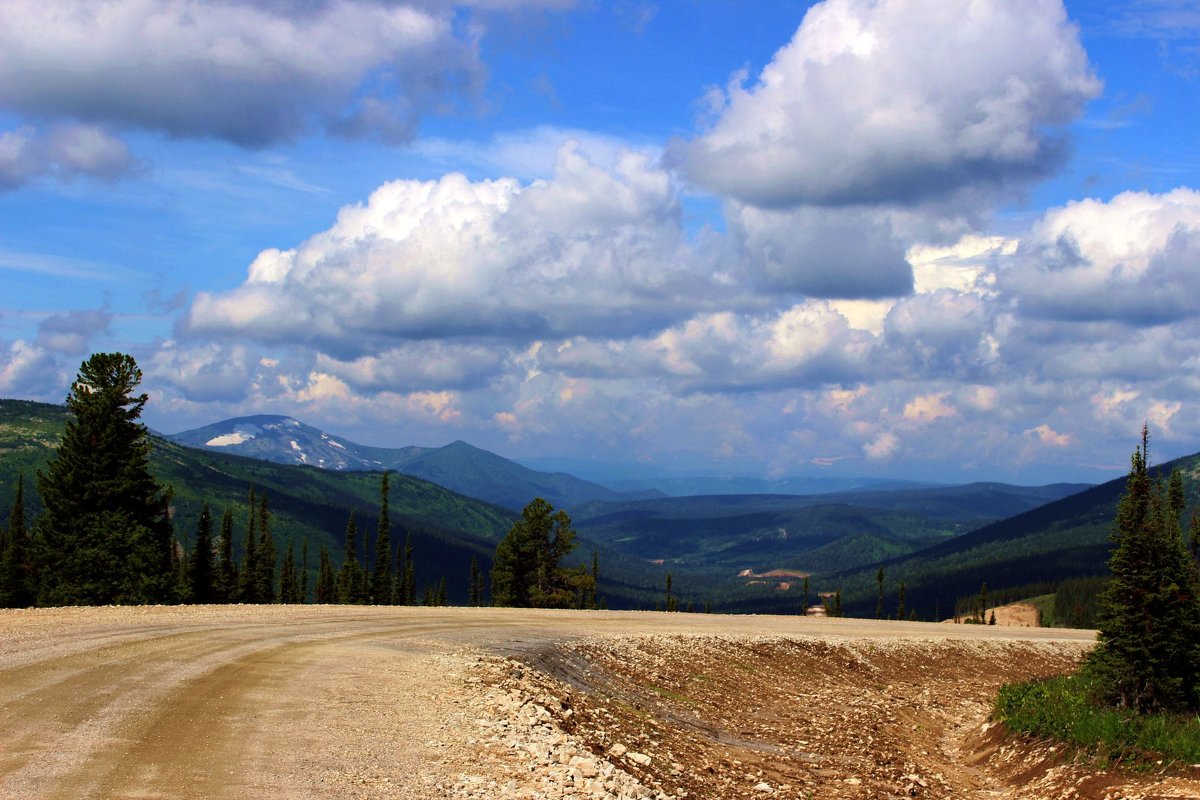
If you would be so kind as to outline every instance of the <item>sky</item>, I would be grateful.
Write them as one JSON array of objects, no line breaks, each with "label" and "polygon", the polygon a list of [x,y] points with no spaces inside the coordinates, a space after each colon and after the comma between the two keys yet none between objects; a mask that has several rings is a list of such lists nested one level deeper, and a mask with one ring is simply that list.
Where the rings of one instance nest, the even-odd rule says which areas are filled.
[{"label": "sky", "polygon": [[1150,426],[1152,463],[1200,451],[1200,8],[1191,0],[827,0],[813,3],[747,0],[0,0],[0,396],[60,402],[90,352],[127,351],[143,368],[147,424],[167,434],[246,414],[282,413],[367,445],[438,445],[461,439],[515,459],[560,458],[585,475],[592,465],[752,476],[857,475],[944,481],[1107,481],[1126,471],[1143,422]]}]

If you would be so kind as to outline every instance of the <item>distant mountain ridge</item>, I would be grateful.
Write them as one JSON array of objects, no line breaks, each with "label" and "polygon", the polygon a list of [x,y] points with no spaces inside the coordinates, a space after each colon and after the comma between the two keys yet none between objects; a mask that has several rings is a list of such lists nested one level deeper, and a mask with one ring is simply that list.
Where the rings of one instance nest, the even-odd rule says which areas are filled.
[{"label": "distant mountain ridge", "polygon": [[593,500],[614,502],[658,496],[657,492],[622,492],[563,473],[538,472],[460,440],[441,447],[420,447],[384,448],[365,445],[328,433],[287,416],[257,415],[235,418],[167,436],[172,441],[187,446],[219,451],[281,464],[304,465],[336,471],[390,470],[428,480],[467,496],[518,510],[538,496],[557,506],[570,508]]}]

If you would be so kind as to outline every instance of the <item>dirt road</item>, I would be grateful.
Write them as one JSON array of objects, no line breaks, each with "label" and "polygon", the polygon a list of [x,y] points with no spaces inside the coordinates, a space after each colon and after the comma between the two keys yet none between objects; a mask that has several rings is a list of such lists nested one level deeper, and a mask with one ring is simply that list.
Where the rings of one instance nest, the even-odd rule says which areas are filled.
[{"label": "dirt road", "polygon": [[[345,607],[172,607],[0,611],[0,798],[341,798],[734,796],[868,797],[885,784],[932,797],[1019,797],[1002,769],[993,775],[966,762],[990,745],[980,737],[989,692],[1003,678],[1067,669],[1087,646],[1088,632],[839,620],[637,613]],[[870,747],[855,749],[847,733],[872,732]],[[900,759],[880,773],[870,762]],[[928,735],[912,736],[913,724],[926,726]]]}]

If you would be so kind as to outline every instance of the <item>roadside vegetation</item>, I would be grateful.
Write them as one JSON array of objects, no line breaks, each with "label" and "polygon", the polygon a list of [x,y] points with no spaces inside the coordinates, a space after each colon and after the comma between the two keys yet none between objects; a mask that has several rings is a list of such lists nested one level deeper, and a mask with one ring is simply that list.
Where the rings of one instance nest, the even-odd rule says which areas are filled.
[{"label": "roadside vegetation", "polygon": [[1200,570],[1195,549],[1189,546],[1199,535],[1195,513],[1186,542],[1180,524],[1187,500],[1181,475],[1175,470],[1168,481],[1151,477],[1148,468],[1148,433],[1144,427],[1141,445],[1134,452],[1125,494],[1119,504],[1113,534],[1117,546],[1109,563],[1112,574],[1099,598],[1097,617],[1099,640],[1077,674],[1004,687],[999,694],[995,715],[1010,731],[1057,740],[1103,763],[1116,762],[1136,768],[1173,763],[1200,763]]}]

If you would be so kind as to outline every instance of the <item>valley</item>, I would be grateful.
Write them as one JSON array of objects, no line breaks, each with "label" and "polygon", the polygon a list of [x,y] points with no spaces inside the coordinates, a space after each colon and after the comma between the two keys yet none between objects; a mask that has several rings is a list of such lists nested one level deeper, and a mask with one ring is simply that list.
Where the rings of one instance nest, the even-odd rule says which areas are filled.
[{"label": "valley", "polygon": [[1093,632],[866,621],[617,612],[562,612],[529,610],[242,606],[51,609],[0,611],[0,796],[48,798],[601,798],[1016,798],[1192,797],[1200,790],[1200,777],[1121,774],[1060,762],[1045,747],[1001,739],[986,725],[992,696],[1000,682],[1070,669],[1091,643]]},{"label": "valley", "polygon": [[[346,519],[353,510],[363,531],[377,525],[378,473],[366,470],[379,463],[400,471],[392,480],[393,548],[412,535],[418,580],[423,588],[445,580],[448,603],[466,602],[471,558],[488,574],[492,553],[522,505],[536,495],[568,510],[581,539],[572,563],[587,565],[594,550],[600,557],[600,594],[609,608],[652,608],[663,603],[665,576],[671,572],[681,608],[760,613],[797,613],[803,600],[796,585],[739,578],[741,572],[810,574],[813,593],[842,591],[848,615],[874,616],[876,568],[885,566],[890,607],[903,580],[917,619],[943,618],[985,581],[995,589],[1102,574],[1108,553],[1107,529],[1122,480],[1091,488],[1069,483],[1030,487],[993,483],[940,486],[872,483],[825,494],[718,494],[671,498],[655,492],[624,493],[562,473],[541,473],[460,441],[442,447],[370,448],[285,417],[264,415],[230,420],[170,437],[152,436],[151,469],[159,480],[173,487],[175,535],[186,549],[202,504],[233,511],[237,528],[244,525],[248,487],[268,492],[280,557],[289,545],[300,555],[307,541],[309,587],[314,584],[320,548],[327,549],[335,568],[343,562]],[[19,473],[30,479],[54,451],[66,417],[63,406],[0,399],[0,515],[8,512]],[[317,468],[324,454],[344,458],[332,468]],[[364,564],[374,561],[368,538],[358,556]],[[37,492],[27,491],[30,516],[38,512]],[[1186,472],[1194,482],[1194,458]]]}]

